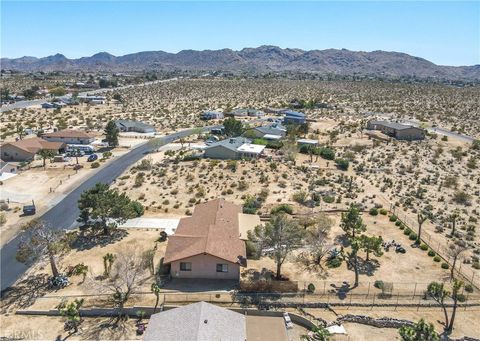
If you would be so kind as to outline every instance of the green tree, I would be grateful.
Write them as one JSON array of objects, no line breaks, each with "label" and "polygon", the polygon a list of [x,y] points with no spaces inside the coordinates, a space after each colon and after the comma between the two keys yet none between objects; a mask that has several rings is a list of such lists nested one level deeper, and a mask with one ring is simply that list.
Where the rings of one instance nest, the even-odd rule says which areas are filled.
[{"label": "green tree", "polygon": [[350,242],[351,247],[351,251],[346,254],[347,255],[346,260],[354,270],[355,276],[355,282],[353,288],[358,286],[359,279],[358,256],[358,252],[362,246],[360,238],[358,238],[359,234],[366,230],[366,226],[363,221],[360,215],[360,211],[356,205],[352,204],[347,212],[342,213],[341,227],[344,231],[346,236]]},{"label": "green tree", "polygon": [[73,329],[73,332],[76,333],[78,332],[78,328],[81,323],[80,309],[84,303],[84,298],[80,299],[76,299],[72,302],[65,305],[59,308],[60,314],[65,317],[66,317],[67,321],[65,323],[65,329],[68,330]]},{"label": "green tree", "polygon": [[105,131],[106,138],[105,138],[107,142],[110,147],[115,147],[119,145],[118,139],[119,131],[114,121],[109,121],[106,126]]},{"label": "green tree", "polygon": [[59,273],[57,263],[57,258],[69,250],[72,243],[72,234],[68,234],[62,229],[55,228],[39,220],[35,219],[22,227],[22,231],[23,231],[16,255],[16,259],[20,262],[27,263],[44,259],[48,259],[50,264],[53,277],[58,277]]},{"label": "green tree", "polygon": [[445,331],[450,334],[453,330],[456,313],[460,291],[464,284],[464,282],[459,280],[455,279],[452,286],[452,291],[453,307],[452,314],[450,318],[450,322]]},{"label": "green tree", "polygon": [[435,331],[433,324],[428,324],[422,319],[418,320],[420,321],[411,326],[402,326],[399,330],[400,337],[404,341],[439,341],[440,339],[439,335]]},{"label": "green tree", "polygon": [[301,340],[308,341],[327,341],[329,340],[331,335],[329,331],[324,327],[319,325],[320,326],[313,327],[312,330],[312,334],[314,335],[303,335],[301,336]]},{"label": "green tree", "polygon": [[253,241],[256,244],[257,252],[261,253],[262,249],[272,249],[272,252],[268,254],[276,262],[276,278],[281,280],[281,268],[286,258],[292,251],[301,247],[305,231],[294,221],[288,218],[288,216],[284,213],[280,213],[272,216],[269,222],[266,223],[265,226],[256,226],[253,231],[249,231],[248,234],[249,240]]},{"label": "green tree", "polygon": [[110,189],[108,184],[97,183],[94,187],[82,193],[78,205],[80,212],[80,220],[89,223],[92,219],[103,228],[103,234],[108,235],[110,230],[116,228],[118,224],[124,223],[128,219],[137,217],[138,207],[139,203],[136,203],[129,198],[125,193],[120,193],[115,189]]},{"label": "green tree", "polygon": [[347,171],[349,166],[349,161],[345,159],[339,158],[335,159],[335,161],[338,168],[341,170]]},{"label": "green tree", "polygon": [[366,254],[366,261],[369,261],[369,257],[370,253],[372,253],[377,257],[379,257],[383,255],[382,248],[382,243],[383,241],[381,237],[376,237],[374,236],[370,237],[365,235],[361,235],[360,238],[361,247]]},{"label": "green tree", "polygon": [[243,126],[242,122],[232,117],[231,117],[224,120],[223,123],[225,134],[229,137],[233,137],[240,136],[243,132]]},{"label": "green tree", "polygon": [[67,122],[64,118],[61,118],[57,120],[57,128],[60,130],[66,129],[68,127],[68,123]]},{"label": "green tree", "polygon": [[55,156],[55,152],[52,150],[44,149],[42,149],[38,151],[37,154],[38,155],[42,158],[43,162],[43,167],[46,168],[46,161],[47,159],[51,159]]}]

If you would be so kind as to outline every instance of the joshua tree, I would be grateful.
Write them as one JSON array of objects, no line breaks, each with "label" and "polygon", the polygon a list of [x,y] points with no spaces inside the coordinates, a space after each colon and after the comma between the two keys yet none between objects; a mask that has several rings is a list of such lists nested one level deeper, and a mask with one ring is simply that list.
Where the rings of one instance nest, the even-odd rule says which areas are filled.
[{"label": "joshua tree", "polygon": [[156,283],[152,283],[151,288],[152,293],[156,296],[156,300],[153,313],[155,313],[158,306],[160,295],[161,287]]},{"label": "joshua tree", "polygon": [[454,211],[456,212],[452,213],[449,217],[450,222],[451,220],[452,225],[451,236],[453,237],[455,235],[456,225],[456,221],[459,216],[458,212]]},{"label": "joshua tree", "polygon": [[421,240],[421,236],[422,228],[423,223],[426,221],[427,217],[421,213],[419,213],[418,212],[417,217],[418,227],[419,225],[418,233],[416,241],[416,244],[420,244]]},{"label": "joshua tree", "polygon": [[46,168],[46,160],[49,159],[53,158],[55,154],[52,150],[42,149],[36,153],[42,158],[43,162],[43,167]]},{"label": "joshua tree", "polygon": [[81,320],[80,313],[80,309],[84,302],[84,298],[80,299],[76,299],[72,302],[67,304],[59,309],[61,315],[67,318],[67,320],[65,323],[65,329],[68,330],[73,329],[73,333],[77,333],[79,324],[80,326]]},{"label": "joshua tree", "polygon": [[279,213],[273,215],[270,220],[263,226],[260,225],[255,227],[253,233],[249,231],[248,236],[250,240],[256,243],[258,253],[264,248],[273,248],[273,251],[271,255],[275,262],[277,267],[276,272],[276,278],[281,279],[281,267],[287,257],[293,250],[297,249],[301,246],[303,237],[305,233],[303,229],[299,227],[297,223],[287,217],[286,213]]},{"label": "joshua tree", "polygon": [[449,256],[451,256],[453,259],[452,265],[450,273],[450,280],[452,280],[454,276],[454,271],[458,257],[461,256],[459,255],[468,249],[465,246],[461,245],[451,244],[448,252]]},{"label": "joshua tree", "polygon": [[113,264],[115,260],[115,255],[111,253],[108,253],[103,256],[104,272],[104,276],[109,276]]},{"label": "joshua tree", "polygon": [[17,251],[16,258],[19,261],[25,263],[42,259],[43,258],[48,258],[51,268],[52,274],[55,278],[59,276],[58,265],[57,267],[56,257],[69,250],[72,242],[72,234],[67,234],[64,230],[51,227],[44,222],[38,220],[34,220],[22,227],[23,232],[21,236],[21,240]]},{"label": "joshua tree", "polygon": [[446,329],[445,331],[450,334],[453,330],[454,322],[456,314],[457,307],[458,301],[458,295],[461,288],[463,287],[464,283],[463,281],[457,280],[455,278],[452,288],[452,298],[454,303],[453,304],[453,309],[452,314],[450,319],[450,323]]}]

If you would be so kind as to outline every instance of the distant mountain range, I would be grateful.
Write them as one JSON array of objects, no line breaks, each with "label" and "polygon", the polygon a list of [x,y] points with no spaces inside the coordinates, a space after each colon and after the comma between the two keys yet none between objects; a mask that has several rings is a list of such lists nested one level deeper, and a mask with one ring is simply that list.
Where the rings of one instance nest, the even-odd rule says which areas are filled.
[{"label": "distant mountain range", "polygon": [[403,53],[379,51],[367,52],[359,52],[342,49],[313,50],[307,51],[299,49],[284,49],[274,46],[261,46],[257,48],[245,48],[239,51],[229,49],[197,51],[193,50],[183,50],[177,53],[169,53],[162,51],[154,51],[140,52],[117,57],[105,52],[98,53],[90,57],[84,57],[76,59],[68,59],[62,53],[42,58],[30,57],[23,57],[14,59],[4,58],[0,60],[2,69],[7,69],[25,72],[47,71],[93,71],[116,72],[157,70],[162,71],[185,71],[204,72],[223,71],[236,73],[240,72],[255,73],[282,72],[298,72],[339,75],[344,76],[355,75],[385,77],[402,77],[431,78],[449,80],[480,81],[480,65],[455,67],[437,65],[427,60]]}]

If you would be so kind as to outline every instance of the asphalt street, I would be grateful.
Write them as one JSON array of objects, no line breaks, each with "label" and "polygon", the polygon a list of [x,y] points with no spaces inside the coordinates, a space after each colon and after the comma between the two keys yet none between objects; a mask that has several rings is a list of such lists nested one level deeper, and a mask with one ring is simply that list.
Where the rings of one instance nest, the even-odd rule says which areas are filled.
[{"label": "asphalt street", "polygon": [[[52,226],[59,228],[68,229],[72,228],[79,214],[77,203],[82,193],[86,190],[93,187],[97,182],[110,184],[130,166],[142,158],[147,153],[151,152],[152,150],[176,140],[194,133],[195,129],[188,129],[174,133],[158,139],[158,144],[146,143],[136,147],[127,153],[113,160],[103,168],[98,171],[72,191],[62,200],[39,218]],[[2,292],[11,285],[18,279],[28,270],[28,266],[16,261],[15,256],[21,238],[20,234],[10,241],[1,248],[0,253],[1,257],[0,262],[0,279]],[[206,131],[221,126],[209,126],[202,128]]]}]

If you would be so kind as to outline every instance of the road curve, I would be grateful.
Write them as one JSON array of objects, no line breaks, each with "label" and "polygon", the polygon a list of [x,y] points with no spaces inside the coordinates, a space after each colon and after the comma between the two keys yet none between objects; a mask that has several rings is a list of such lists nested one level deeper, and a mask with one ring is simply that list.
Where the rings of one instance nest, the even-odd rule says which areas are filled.
[{"label": "road curve", "polygon": [[[130,166],[141,159],[145,154],[156,148],[160,147],[180,138],[188,136],[195,132],[195,129],[189,129],[174,133],[158,139],[158,143],[154,146],[150,143],[146,143],[136,147],[127,153],[113,160],[91,176],[72,191],[61,201],[41,216],[40,219],[55,227],[66,229],[71,229],[79,214],[77,203],[82,193],[86,190],[93,187],[97,183],[111,183],[119,176]],[[22,276],[29,267],[15,260],[15,256],[22,235],[18,235],[4,245],[0,251],[0,279],[2,292]],[[220,127],[216,125],[201,128],[205,131]]]}]

